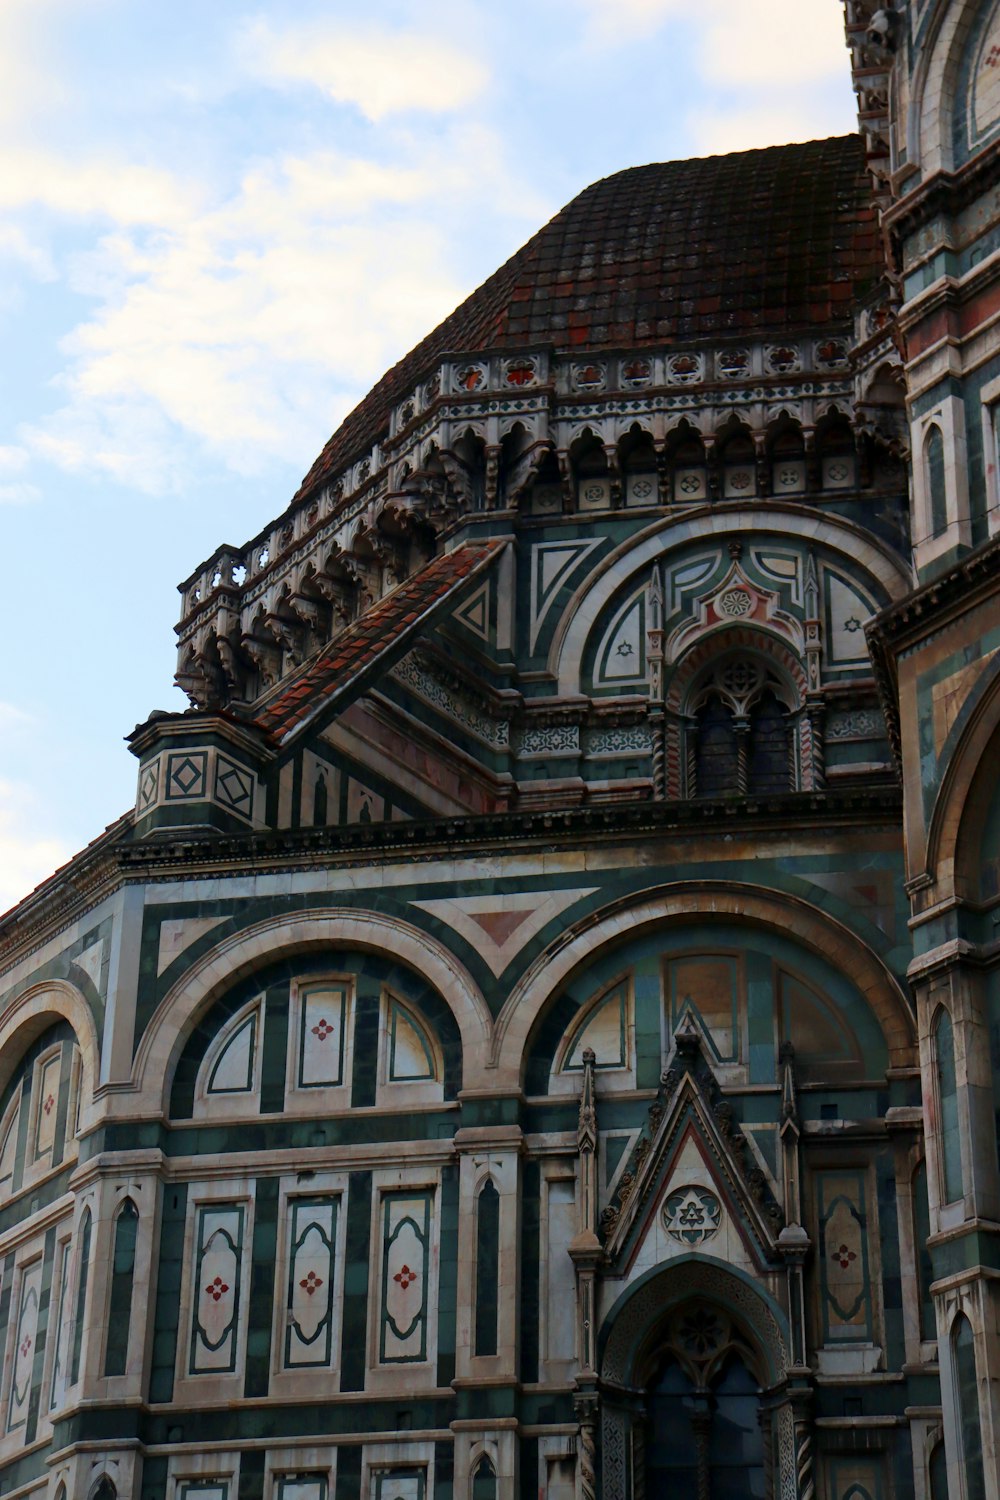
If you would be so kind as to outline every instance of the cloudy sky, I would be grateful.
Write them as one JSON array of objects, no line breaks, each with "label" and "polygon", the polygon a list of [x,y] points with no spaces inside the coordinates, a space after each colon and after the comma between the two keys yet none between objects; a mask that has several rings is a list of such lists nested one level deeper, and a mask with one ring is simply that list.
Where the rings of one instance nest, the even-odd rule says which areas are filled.
[{"label": "cloudy sky", "polygon": [[436,0],[62,0],[0,0],[0,473],[4,646],[0,664],[0,911],[17,899],[133,802],[135,764],[121,738],[153,708],[185,706],[172,684],[176,584],[222,541],[241,543],[283,508],[330,431],[381,373],[587,183],[629,165],[841,133],[854,127],[840,0]]}]

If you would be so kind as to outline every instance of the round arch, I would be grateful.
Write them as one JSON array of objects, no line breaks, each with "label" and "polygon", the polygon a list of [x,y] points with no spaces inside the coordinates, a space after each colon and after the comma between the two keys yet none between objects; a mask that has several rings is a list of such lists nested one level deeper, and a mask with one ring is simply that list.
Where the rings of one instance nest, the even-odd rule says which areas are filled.
[{"label": "round arch", "polygon": [[492,1022],[483,995],[462,964],[436,939],[407,922],[367,910],[310,910],[271,918],[235,933],[205,953],[165,994],[145,1030],[133,1065],[132,1088],[148,1095],[147,1105],[157,1112],[166,1112],[175,1068],[184,1045],[198,1019],[222,991],[260,966],[277,958],[333,947],[348,947],[383,953],[411,967],[436,989],[451,1010],[460,1033],[464,1058],[473,1058],[486,1049]]},{"label": "round arch", "polygon": [[[659,520],[609,552],[577,586],[555,631],[547,665],[561,695],[574,695],[579,689],[579,675],[587,640],[595,623],[616,592],[635,575],[652,566],[666,551],[693,541],[701,543],[745,534],[749,518],[745,505],[725,502]],[[824,546],[861,565],[892,600],[899,598],[912,586],[903,561],[878,540],[837,517],[803,513],[800,507],[772,502],[753,505],[752,522],[756,531],[774,530],[788,537],[798,537],[814,546]]]},{"label": "round arch", "polygon": [[797,939],[840,969],[865,997],[884,1033],[891,1066],[911,1066],[916,1058],[917,1028],[911,1008],[894,976],[881,959],[846,926],[798,896],[774,889],[727,881],[670,884],[636,902],[631,897],[612,903],[569,927],[541,953],[512,990],[499,1015],[494,1030],[492,1063],[504,1078],[522,1080],[529,1040],[549,1001],[576,970],[602,947],[649,928],[719,915],[782,933],[793,932]]},{"label": "round arch", "polygon": [[0,1094],[6,1088],[27,1048],[50,1026],[63,1020],[72,1027],[80,1047],[83,1075],[84,1114],[91,1107],[94,1091],[100,1079],[100,1045],[93,1013],[81,992],[68,980],[52,979],[34,984],[12,999],[0,1015]]},{"label": "round arch", "polygon": [[690,687],[703,669],[726,654],[739,651],[755,654],[773,663],[787,680],[797,696],[796,709],[804,701],[808,685],[805,673],[799,660],[786,641],[778,633],[763,626],[752,627],[725,625],[716,628],[706,637],[701,637],[683,653],[673,669],[667,688],[665,699],[666,707],[676,713],[681,710]]},{"label": "round arch", "polygon": [[724,1308],[760,1353],[770,1386],[778,1386],[785,1377],[790,1360],[787,1318],[776,1302],[742,1270],[708,1256],[692,1253],[650,1270],[623,1291],[604,1318],[598,1337],[600,1375],[604,1382],[630,1388],[638,1362],[653,1330],[659,1327],[679,1304],[698,1297]]},{"label": "round arch", "polygon": [[[995,658],[986,668],[972,696],[960,714],[956,739],[938,788],[928,825],[924,871],[935,879],[935,901],[944,896],[975,897],[979,880],[972,868],[978,845],[973,849],[987,799],[995,789],[995,773],[989,769],[995,762],[988,752],[1000,730],[1000,658]],[[911,878],[920,872],[911,869]]]}]

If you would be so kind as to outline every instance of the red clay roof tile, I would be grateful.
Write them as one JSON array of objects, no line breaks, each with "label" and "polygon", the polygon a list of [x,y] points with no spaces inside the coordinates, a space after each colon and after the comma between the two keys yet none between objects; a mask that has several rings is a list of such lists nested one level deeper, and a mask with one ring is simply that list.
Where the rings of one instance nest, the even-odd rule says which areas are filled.
[{"label": "red clay roof tile", "polygon": [[437,557],[375,605],[287,679],[277,685],[255,708],[253,721],[275,740],[281,741],[322,708],[336,704],[363,691],[377,671],[404,652],[412,633],[451,604],[488,565],[506,542],[503,538],[466,543]]},{"label": "red clay roof tile", "polygon": [[391,408],[449,352],[469,352],[544,344],[560,349],[605,348],[813,330],[844,319],[849,301],[864,294],[883,268],[862,140],[854,135],[728,155],[632,168],[595,183],[576,198],[380,380],[334,434],[303,481],[295,500],[320,487],[386,433]]}]

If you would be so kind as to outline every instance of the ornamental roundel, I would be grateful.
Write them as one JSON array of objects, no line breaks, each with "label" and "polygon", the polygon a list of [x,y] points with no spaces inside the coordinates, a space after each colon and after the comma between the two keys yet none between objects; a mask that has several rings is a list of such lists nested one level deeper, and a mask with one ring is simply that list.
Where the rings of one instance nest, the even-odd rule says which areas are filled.
[{"label": "ornamental roundel", "polygon": [[639,388],[649,385],[652,379],[653,369],[651,360],[643,357],[634,357],[622,362],[621,369],[621,383],[630,388]]},{"label": "ornamental roundel", "polygon": [[670,360],[668,368],[671,383],[688,384],[700,379],[702,374],[701,359],[695,354],[681,354],[675,356]]},{"label": "ornamental roundel", "polygon": [[728,379],[735,379],[750,374],[750,355],[748,350],[744,349],[721,351],[717,357],[717,367],[719,375]]},{"label": "ornamental roundel", "polygon": [[677,1189],[667,1197],[662,1210],[662,1221],[669,1235],[680,1244],[691,1246],[702,1244],[717,1232],[721,1219],[721,1204],[716,1195],[698,1184]]},{"label": "ornamental roundel", "polygon": [[749,592],[741,588],[733,588],[720,595],[716,603],[717,612],[721,615],[731,618],[739,618],[747,615],[752,611],[753,601]]},{"label": "ornamental roundel", "polygon": [[572,369],[573,384],[577,389],[586,390],[596,390],[604,388],[606,381],[606,368],[602,363],[592,362],[575,364]]}]

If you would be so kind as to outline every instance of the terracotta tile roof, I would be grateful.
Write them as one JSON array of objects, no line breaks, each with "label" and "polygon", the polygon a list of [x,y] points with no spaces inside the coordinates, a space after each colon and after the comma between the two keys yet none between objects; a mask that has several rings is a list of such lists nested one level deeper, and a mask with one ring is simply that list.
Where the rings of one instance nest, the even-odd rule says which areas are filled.
[{"label": "terracotta tile roof", "polygon": [[465,543],[437,557],[374,606],[290,676],[281,682],[255,707],[252,721],[277,741],[283,741],[323,709],[338,704],[343,706],[367,687],[375,675],[406,650],[413,636],[454,603],[507,543],[504,538]]},{"label": "terracotta tile roof", "polygon": [[594,183],[568,205],[385,376],[343,422],[304,479],[295,499],[302,498],[364,452],[387,430],[390,410],[448,353],[550,345],[559,351],[629,348],[848,326],[853,305],[883,270],[878,233],[861,138],[853,135],[728,155],[636,167]]}]

